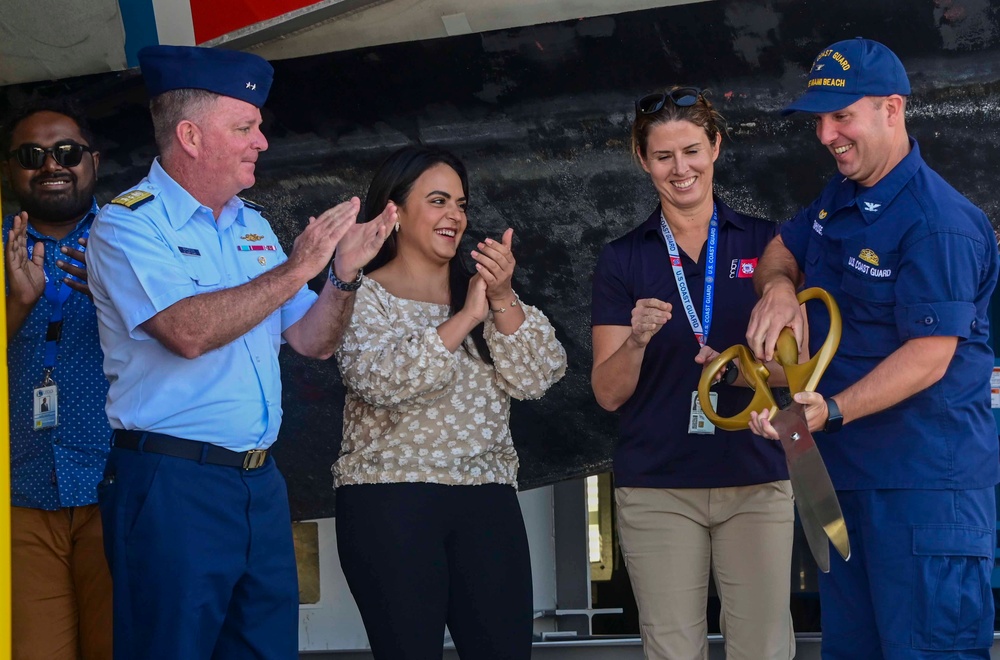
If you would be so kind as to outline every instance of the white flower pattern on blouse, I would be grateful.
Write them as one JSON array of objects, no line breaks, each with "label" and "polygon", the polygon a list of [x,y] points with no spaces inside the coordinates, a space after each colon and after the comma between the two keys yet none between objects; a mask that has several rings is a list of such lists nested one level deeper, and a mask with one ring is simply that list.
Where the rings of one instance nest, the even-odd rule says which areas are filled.
[{"label": "white flower pattern on blouse", "polygon": [[492,483],[516,485],[518,461],[508,426],[510,398],[537,399],[565,374],[567,356],[545,314],[530,305],[522,305],[526,319],[514,334],[505,335],[497,331],[491,316],[485,321],[484,335],[494,361],[493,367],[469,355],[464,345],[475,350],[470,339],[454,353],[448,352],[435,328],[449,318],[449,306],[397,298],[372,279],[364,278],[350,323],[336,356],[342,378],[348,390],[345,404],[343,438],[340,456],[332,468],[336,485],[413,482],[465,485]]}]

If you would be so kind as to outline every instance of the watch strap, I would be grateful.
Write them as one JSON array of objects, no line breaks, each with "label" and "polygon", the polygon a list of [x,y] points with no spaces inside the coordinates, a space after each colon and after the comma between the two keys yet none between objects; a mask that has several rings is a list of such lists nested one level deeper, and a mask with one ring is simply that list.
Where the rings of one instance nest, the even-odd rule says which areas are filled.
[{"label": "watch strap", "polygon": [[843,422],[843,417],[838,405],[834,399],[826,397],[824,399],[828,409],[828,418],[824,426],[824,432],[831,433],[837,432],[842,428]]}]

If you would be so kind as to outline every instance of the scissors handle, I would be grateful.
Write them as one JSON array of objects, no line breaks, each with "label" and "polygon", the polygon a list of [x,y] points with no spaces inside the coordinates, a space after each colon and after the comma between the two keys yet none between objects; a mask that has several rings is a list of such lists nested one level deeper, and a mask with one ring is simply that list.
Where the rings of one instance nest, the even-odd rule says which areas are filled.
[{"label": "scissors handle", "polygon": [[[735,345],[723,351],[704,368],[698,387],[699,399],[705,415],[716,427],[726,430],[737,430],[748,428],[750,420],[750,412],[770,408],[772,415],[778,407],[768,385],[769,371],[745,345]],[[776,361],[783,367],[791,392],[814,391],[837,350],[841,338],[842,324],[839,308],[831,294],[820,288],[815,287],[798,292],[797,298],[800,304],[813,300],[820,300],[827,306],[830,318],[830,330],[820,350],[809,360],[798,364],[798,347],[793,334],[789,327],[781,330],[776,345]],[[730,417],[722,418],[711,406],[709,391],[717,376],[732,359],[739,363],[741,375],[754,392],[752,400],[744,410]]]},{"label": "scissors handle", "polygon": [[[825,290],[818,287],[813,287],[802,291],[796,296],[801,305],[809,300],[820,300],[826,305],[830,318],[829,331],[823,344],[813,357],[802,364],[798,364],[798,352],[791,331],[787,328],[782,330],[776,349],[776,360],[784,369],[790,391],[794,393],[808,391],[815,391],[823,374],[831,362],[839,346],[842,332],[842,320],[838,305],[832,295]],[[783,342],[782,337],[787,337]]]},{"label": "scissors handle", "polygon": [[[770,373],[766,366],[755,358],[749,349],[743,345],[735,345],[728,348],[713,359],[704,369],[699,382],[698,390],[701,406],[706,416],[716,427],[726,430],[738,430],[748,428],[750,417],[750,411],[759,411],[766,408],[776,408],[777,404],[767,383]],[[754,391],[754,395],[748,406],[741,412],[731,417],[725,418],[719,416],[711,406],[709,389],[716,382],[716,377],[732,359],[739,363],[741,375]]]}]

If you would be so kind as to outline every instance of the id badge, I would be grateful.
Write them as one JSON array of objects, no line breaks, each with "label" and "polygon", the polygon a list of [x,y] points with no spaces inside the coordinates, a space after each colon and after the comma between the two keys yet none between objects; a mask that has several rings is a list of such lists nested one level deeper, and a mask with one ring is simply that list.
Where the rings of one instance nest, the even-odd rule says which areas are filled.
[{"label": "id badge", "polygon": [[[701,406],[699,399],[698,392],[694,391],[691,398],[691,405],[689,421],[688,433],[693,434],[703,434],[710,435],[715,433],[715,427],[705,414]],[[709,392],[710,401],[713,409],[717,408],[718,392]]]},{"label": "id badge", "polygon": [[58,396],[57,385],[53,382],[50,384],[41,386],[33,390],[33,426],[34,430],[41,430],[55,427],[58,423]]}]

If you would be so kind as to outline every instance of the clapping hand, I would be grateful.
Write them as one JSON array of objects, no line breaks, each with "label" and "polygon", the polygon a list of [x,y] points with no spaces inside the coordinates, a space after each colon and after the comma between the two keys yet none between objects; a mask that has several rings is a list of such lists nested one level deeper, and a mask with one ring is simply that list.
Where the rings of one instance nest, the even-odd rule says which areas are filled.
[{"label": "clapping hand", "polygon": [[356,223],[349,228],[337,246],[334,266],[336,276],[343,281],[349,282],[355,279],[359,270],[376,256],[398,219],[396,204],[390,201],[380,215],[366,223]]},{"label": "clapping hand", "polygon": [[24,306],[31,307],[38,301],[44,292],[46,282],[44,268],[45,246],[40,242],[35,243],[30,258],[27,249],[27,236],[28,216],[25,211],[14,216],[13,223],[5,248],[6,262],[6,270],[10,295]]},{"label": "clapping hand", "polygon": [[486,296],[493,307],[507,307],[514,298],[511,281],[516,262],[512,253],[513,228],[508,228],[504,233],[499,243],[488,237],[477,245],[478,250],[470,253],[476,262],[477,275],[486,283]]},{"label": "clapping hand", "polygon": [[475,320],[476,324],[483,322],[487,318],[489,311],[489,306],[487,302],[487,286],[482,276],[477,274],[470,278],[466,300],[462,311]]},{"label": "clapping hand", "polygon": [[382,214],[370,222],[361,224],[356,222],[360,207],[360,198],[355,197],[327,210],[316,217],[310,217],[308,226],[295,240],[288,261],[304,269],[310,278],[316,275],[329,263],[336,251],[337,257],[335,264],[337,277],[346,282],[354,280],[359,270],[376,255],[396,220],[396,206],[391,202],[387,205]]},{"label": "clapping hand", "polygon": [[[88,282],[88,276],[86,268],[86,262],[85,249],[77,249],[63,246],[61,249],[61,253],[67,256],[72,261],[57,260],[55,265],[73,277],[63,277],[64,284],[79,292],[84,294],[92,298]],[[87,239],[82,237],[77,240],[82,248],[86,248],[87,243]],[[75,265],[76,262],[81,265]]]}]

